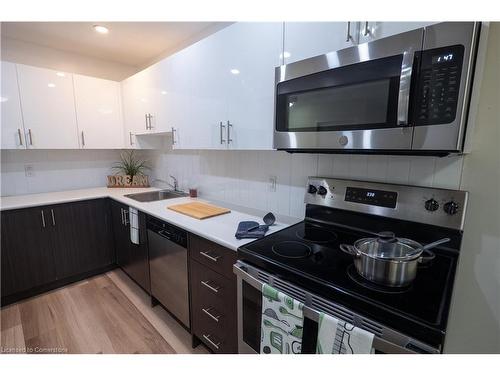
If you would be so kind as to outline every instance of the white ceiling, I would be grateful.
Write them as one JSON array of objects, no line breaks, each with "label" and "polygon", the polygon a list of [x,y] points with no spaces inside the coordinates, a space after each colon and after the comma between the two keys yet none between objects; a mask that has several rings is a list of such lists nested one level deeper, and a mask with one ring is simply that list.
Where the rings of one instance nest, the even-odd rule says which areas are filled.
[{"label": "white ceiling", "polygon": [[[48,47],[115,62],[138,67],[143,67],[153,62],[160,56],[165,56],[187,46],[228,25],[229,23],[207,22],[54,22],[2,22],[1,35],[12,38]],[[100,34],[94,31],[93,24],[103,25],[109,28],[109,34]]]}]

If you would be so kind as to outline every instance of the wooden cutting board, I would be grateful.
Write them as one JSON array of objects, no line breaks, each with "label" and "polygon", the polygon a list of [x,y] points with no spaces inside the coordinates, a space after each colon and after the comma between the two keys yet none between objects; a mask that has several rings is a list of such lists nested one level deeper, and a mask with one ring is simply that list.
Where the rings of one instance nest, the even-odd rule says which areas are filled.
[{"label": "wooden cutting board", "polygon": [[189,202],[191,203],[179,204],[166,207],[169,209],[186,215],[200,220],[232,212],[229,209],[212,205],[207,203],[199,202]]}]

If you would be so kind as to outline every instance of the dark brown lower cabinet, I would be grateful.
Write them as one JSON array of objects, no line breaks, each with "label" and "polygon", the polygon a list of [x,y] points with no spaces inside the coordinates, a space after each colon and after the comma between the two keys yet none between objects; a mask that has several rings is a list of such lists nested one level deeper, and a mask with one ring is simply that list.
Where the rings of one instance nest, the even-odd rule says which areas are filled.
[{"label": "dark brown lower cabinet", "polygon": [[[236,252],[204,239],[197,236],[191,235],[189,240],[190,266],[191,310],[191,320],[192,334],[201,341],[215,353],[237,353],[237,333],[236,278],[232,273],[232,266],[236,261]],[[205,253],[211,257],[204,256],[199,253]]]},{"label": "dark brown lower cabinet", "polygon": [[56,280],[56,274],[53,241],[53,228],[47,226],[51,210],[46,207],[38,207],[18,210],[6,211],[1,212],[1,291],[2,297],[43,285]]},{"label": "dark brown lower cabinet", "polygon": [[109,201],[102,199],[83,201],[55,206],[51,209],[49,221],[55,228],[54,249],[57,277],[60,279],[101,268],[114,263],[114,255],[111,218],[109,210]]},{"label": "dark brown lower cabinet", "polygon": [[116,262],[127,274],[131,278],[146,291],[150,294],[150,283],[149,264],[146,219],[146,215],[139,211],[139,244],[132,243],[130,239],[130,228],[129,207],[115,201],[111,201],[112,224],[114,236],[114,244],[116,255]]},{"label": "dark brown lower cabinet", "polygon": [[111,268],[115,262],[110,213],[108,209],[109,202],[105,199],[92,200],[8,211],[3,211],[1,215],[1,257],[2,305],[64,284]]}]

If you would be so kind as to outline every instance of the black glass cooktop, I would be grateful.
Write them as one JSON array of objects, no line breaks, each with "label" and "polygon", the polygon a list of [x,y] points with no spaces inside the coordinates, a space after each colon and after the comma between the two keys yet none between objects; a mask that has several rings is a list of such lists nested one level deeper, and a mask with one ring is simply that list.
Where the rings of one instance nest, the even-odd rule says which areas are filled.
[{"label": "black glass cooktop", "polygon": [[438,332],[445,328],[457,256],[444,251],[436,250],[436,257],[429,266],[419,266],[416,280],[407,288],[392,288],[371,283],[357,274],[352,257],[339,249],[340,243],[353,244],[357,239],[370,236],[354,229],[331,225],[320,225],[305,221],[245,245],[238,250],[238,258],[305,288],[314,293],[351,308],[361,314],[385,323],[390,326],[399,322],[399,330],[406,331],[410,328],[414,332],[422,324]]}]

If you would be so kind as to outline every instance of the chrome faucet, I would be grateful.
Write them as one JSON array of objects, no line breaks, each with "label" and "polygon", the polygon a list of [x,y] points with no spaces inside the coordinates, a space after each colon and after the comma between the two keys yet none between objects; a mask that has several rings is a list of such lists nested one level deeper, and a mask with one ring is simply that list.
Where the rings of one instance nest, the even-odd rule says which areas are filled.
[{"label": "chrome faucet", "polygon": [[175,191],[179,191],[178,188],[178,182],[177,178],[173,177],[175,176],[170,175],[170,177],[173,181],[173,185],[170,186],[173,186],[174,190]]},{"label": "chrome faucet", "polygon": [[173,183],[171,183],[162,179],[157,178],[152,182],[160,182],[165,184],[172,188],[173,188],[174,191],[180,191],[178,187],[179,187],[177,178],[171,175],[170,176],[170,177],[173,181]]}]

